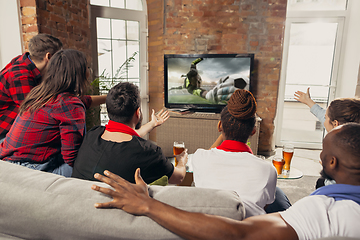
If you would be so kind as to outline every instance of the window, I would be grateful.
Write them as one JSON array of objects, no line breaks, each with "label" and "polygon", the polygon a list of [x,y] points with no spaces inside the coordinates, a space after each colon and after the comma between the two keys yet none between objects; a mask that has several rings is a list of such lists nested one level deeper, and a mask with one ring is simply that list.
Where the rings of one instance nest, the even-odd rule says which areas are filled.
[{"label": "window", "polygon": [[127,9],[143,11],[143,4],[141,0],[91,0],[91,4],[100,6],[116,8],[122,8]]},{"label": "window", "polygon": [[325,133],[325,129],[319,125],[317,118],[311,114],[308,107],[294,99],[294,93],[298,90],[305,92],[310,86],[310,94],[312,99],[322,107],[326,108],[329,102],[334,99],[336,90],[337,80],[337,73],[339,68],[341,44],[343,35],[344,21],[346,14],[347,0],[288,0],[288,6],[285,33],[283,59],[281,76],[279,88],[278,109],[276,123],[276,145],[282,145],[287,142],[291,142],[297,147],[311,148],[320,149],[323,137]]},{"label": "window", "polygon": [[[142,112],[144,117],[144,121],[148,121],[147,88],[147,32],[146,5],[140,0],[91,0],[91,25],[93,46],[97,46],[93,51],[93,56],[98,56],[93,63],[95,76],[99,76],[101,94],[105,94],[112,86],[121,81],[126,81],[134,83],[139,87],[142,100]],[[101,120],[102,126],[106,124],[108,120],[105,106],[102,106],[101,113]],[[130,59],[129,64],[123,64]]]},{"label": "window", "polygon": [[287,7],[288,11],[327,11],[342,10],[346,10],[347,4],[347,0],[290,0],[288,1],[288,5]]}]

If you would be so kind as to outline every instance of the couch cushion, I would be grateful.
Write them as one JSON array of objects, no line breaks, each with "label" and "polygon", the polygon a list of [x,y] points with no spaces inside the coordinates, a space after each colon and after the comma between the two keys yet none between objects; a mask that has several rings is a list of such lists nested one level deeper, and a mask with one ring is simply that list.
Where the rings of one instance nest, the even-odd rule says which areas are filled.
[{"label": "couch cushion", "polygon": [[[49,173],[33,170],[17,165],[6,162],[0,160],[0,233],[13,238],[40,239],[181,239],[172,233],[146,217],[132,215],[118,209],[95,209],[94,202],[108,202],[111,198],[91,189],[93,182],[74,178],[65,178],[61,176]],[[239,220],[244,218],[244,209],[239,197],[232,191],[170,186],[166,187],[158,186],[149,186],[149,193],[154,198],[184,210],[219,215]],[[95,184],[107,186],[104,182]]]}]

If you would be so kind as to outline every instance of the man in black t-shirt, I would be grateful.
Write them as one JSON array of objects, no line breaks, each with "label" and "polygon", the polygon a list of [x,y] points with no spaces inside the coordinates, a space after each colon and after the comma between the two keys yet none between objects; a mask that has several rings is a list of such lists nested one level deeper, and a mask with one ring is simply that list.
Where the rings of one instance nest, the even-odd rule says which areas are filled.
[{"label": "man in black t-shirt", "polygon": [[92,128],[85,136],[75,161],[72,177],[75,177],[90,180],[97,180],[93,177],[95,173],[103,173],[105,169],[113,172],[131,182],[135,183],[134,174],[136,169],[140,168],[145,182],[150,183],[160,178],[165,175],[169,177],[169,183],[176,184],[180,184],[185,176],[186,172],[187,154],[187,150],[176,157],[179,161],[176,167],[169,161],[165,157],[160,147],[147,140],[140,137],[143,136],[168,118],[167,113],[161,112],[157,115],[153,112],[151,121],[140,128],[142,119],[142,115],[140,107],[140,95],[137,86],[128,82],[122,82],[113,87],[109,92],[106,99],[106,103],[108,114],[110,121],[105,127],[99,126]]}]

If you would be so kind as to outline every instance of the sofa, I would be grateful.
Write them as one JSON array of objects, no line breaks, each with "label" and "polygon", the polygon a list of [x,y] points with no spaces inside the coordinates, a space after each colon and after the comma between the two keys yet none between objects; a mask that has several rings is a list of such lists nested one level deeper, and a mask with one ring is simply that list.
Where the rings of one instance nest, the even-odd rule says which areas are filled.
[{"label": "sofa", "polygon": [[[90,188],[95,182],[72,178],[67,178],[53,174],[30,169],[0,160],[0,239],[108,239],[181,239],[176,235],[165,229],[147,217],[139,216],[134,216],[118,209],[95,209],[94,202],[108,202],[111,198]],[[244,208],[240,198],[235,192],[230,191],[174,186],[149,186],[149,193],[154,198],[184,210],[224,216],[241,221],[244,217]],[[108,186],[104,183],[95,183],[100,185]]]}]

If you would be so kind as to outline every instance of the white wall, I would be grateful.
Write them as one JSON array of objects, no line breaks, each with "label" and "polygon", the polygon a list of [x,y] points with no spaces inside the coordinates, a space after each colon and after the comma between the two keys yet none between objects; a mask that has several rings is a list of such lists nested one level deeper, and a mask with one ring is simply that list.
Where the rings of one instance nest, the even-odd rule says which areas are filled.
[{"label": "white wall", "polygon": [[0,0],[0,69],[2,69],[7,63],[11,61],[12,58],[22,53],[22,49],[21,32],[19,20],[19,13],[18,0]]},{"label": "white wall", "polygon": [[349,17],[346,19],[344,32],[346,33],[343,38],[342,54],[340,62],[339,75],[335,97],[354,97],[356,88],[360,61],[360,0],[349,0],[349,6],[348,4],[349,13]]}]

